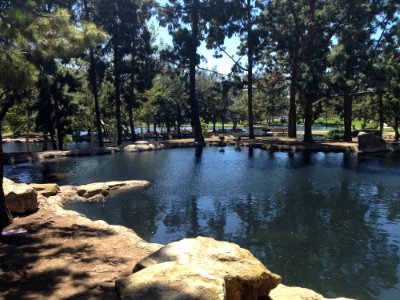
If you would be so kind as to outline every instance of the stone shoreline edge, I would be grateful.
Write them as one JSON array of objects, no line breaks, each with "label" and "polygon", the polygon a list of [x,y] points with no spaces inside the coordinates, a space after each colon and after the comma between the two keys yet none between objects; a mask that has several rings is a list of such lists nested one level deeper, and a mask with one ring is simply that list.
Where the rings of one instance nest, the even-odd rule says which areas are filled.
[{"label": "stone shoreline edge", "polygon": [[49,159],[66,157],[100,155],[108,155],[123,151],[126,152],[134,152],[149,151],[167,149],[205,147],[223,147],[228,146],[257,148],[269,151],[281,151],[296,152],[300,151],[321,152],[334,152],[359,153],[358,147],[357,143],[329,142],[304,143],[293,139],[283,138],[258,138],[254,140],[249,140],[244,138],[239,141],[235,141],[233,136],[226,136],[222,142],[218,137],[206,138],[204,143],[200,144],[191,139],[175,140],[169,140],[158,142],[138,141],[134,143],[117,147],[111,147],[95,148],[76,150],[56,151],[9,153],[3,153],[3,163],[8,164],[23,163],[31,161],[41,161]]}]

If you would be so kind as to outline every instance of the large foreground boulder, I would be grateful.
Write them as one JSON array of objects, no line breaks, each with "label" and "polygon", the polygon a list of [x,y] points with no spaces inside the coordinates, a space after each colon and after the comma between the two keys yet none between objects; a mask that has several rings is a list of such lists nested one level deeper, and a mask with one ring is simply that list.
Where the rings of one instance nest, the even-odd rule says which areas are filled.
[{"label": "large foreground boulder", "polygon": [[38,205],[37,194],[36,190],[26,184],[20,183],[16,183],[11,180],[4,178],[3,181],[3,186],[6,202],[9,209],[12,213],[24,214],[25,213],[35,211],[38,209]]},{"label": "large foreground boulder", "polygon": [[[134,267],[133,274],[116,282],[117,291],[122,299],[208,299],[192,297],[189,295],[201,294],[203,290],[213,290],[216,296],[209,299],[251,300],[269,296],[269,292],[279,284],[281,280],[280,276],[270,272],[267,268],[248,251],[232,243],[216,241],[215,239],[203,237],[185,239],[166,245],[140,262]],[[164,272],[167,279],[162,280],[159,274]],[[177,296],[169,297],[172,289]],[[192,290],[195,285],[199,286],[196,292]],[[217,296],[223,292],[223,297]],[[141,282],[148,282],[142,286]],[[153,295],[157,290],[157,297]],[[176,270],[179,275],[175,277]],[[173,263],[164,265],[168,262]]]},{"label": "large foreground boulder", "polygon": [[190,300],[194,299],[201,300],[225,300],[225,284],[224,279],[213,276],[202,269],[197,270],[191,265],[181,265],[174,262],[165,262],[147,268],[130,276],[117,281],[117,286],[119,294],[122,299],[138,300],[143,299],[169,299]]},{"label": "large foreground boulder", "polygon": [[358,137],[358,145],[359,151],[366,153],[384,152],[389,151],[390,151],[390,149],[388,145],[384,139],[380,136],[374,133],[367,133],[363,134],[359,134]]}]

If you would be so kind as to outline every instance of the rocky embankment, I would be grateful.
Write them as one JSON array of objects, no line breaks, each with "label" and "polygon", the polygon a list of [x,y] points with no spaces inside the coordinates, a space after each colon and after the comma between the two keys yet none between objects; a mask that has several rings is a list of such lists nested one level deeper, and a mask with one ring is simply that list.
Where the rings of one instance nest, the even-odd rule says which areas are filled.
[{"label": "rocky embankment", "polygon": [[[60,264],[60,259],[46,253],[50,249],[56,253],[63,253],[65,245],[72,243],[76,249],[80,249],[77,254],[82,264],[68,264],[69,269],[79,269],[71,272],[82,272],[82,268],[89,267],[88,275],[83,276],[89,284],[100,288],[85,289],[82,280],[71,278],[69,274],[57,273],[64,285],[57,285],[59,289],[52,287],[52,293],[55,299],[64,294],[76,295],[79,290],[82,297],[98,296],[104,296],[111,299],[112,291],[109,286],[115,281],[118,294],[121,299],[270,299],[274,300],[293,299],[321,300],[326,298],[319,294],[307,289],[282,285],[280,276],[271,272],[248,251],[232,243],[217,241],[211,238],[201,237],[186,239],[163,246],[145,242],[131,230],[121,226],[110,225],[103,221],[92,221],[74,211],[63,210],[63,204],[72,201],[101,201],[114,192],[148,186],[148,181],[125,181],[96,183],[79,186],[59,186],[55,184],[21,184],[5,179],[4,186],[7,203],[14,213],[42,212],[41,217],[35,217],[35,228],[46,227],[51,220],[51,228],[66,228],[59,225],[70,224],[72,233],[65,232],[41,235],[52,241],[47,247],[37,247],[35,255],[46,259],[37,261],[29,267],[31,271]],[[78,238],[82,228],[91,228],[95,232],[108,232],[106,236],[92,241],[91,246],[95,245],[96,251],[84,252],[92,235]],[[15,288],[4,292],[3,296],[18,295],[23,288],[24,280],[11,281],[11,285]],[[19,248],[11,245],[12,249],[9,256],[5,255],[3,259],[8,265],[17,264],[18,256],[11,254]],[[109,269],[112,258],[96,257],[96,255],[116,257],[123,257],[119,263],[112,263],[113,270]],[[122,265],[129,255],[140,259],[131,265]],[[117,267],[122,269],[133,268],[133,273],[129,275],[118,272]],[[92,275],[91,270],[108,270],[101,274]],[[62,254],[63,259],[68,262],[70,258],[68,254]],[[29,237],[31,242],[35,233],[33,229]],[[46,242],[40,239],[40,245]],[[91,254],[90,258],[81,258]],[[110,253],[109,246],[114,248]],[[19,219],[31,218],[27,216]]]},{"label": "rocky embankment", "polygon": [[269,151],[276,151],[299,152],[303,151],[314,152],[348,152],[357,153],[396,152],[400,152],[400,146],[396,143],[389,143],[380,137],[372,133],[359,133],[358,142],[318,141],[314,143],[305,143],[295,139],[280,137],[259,137],[253,140],[231,136],[214,136],[205,139],[204,143],[200,144],[190,139],[168,140],[159,142],[139,141],[132,144],[118,147],[91,148],[87,149],[62,151],[50,151],[30,153],[5,153],[3,156],[3,163],[8,164],[21,163],[31,161],[41,161],[49,159],[77,156],[102,155],[113,154],[119,152],[134,152],[151,151],[165,149],[186,148],[190,148],[202,146],[210,146],[223,147],[227,146],[259,148]]}]

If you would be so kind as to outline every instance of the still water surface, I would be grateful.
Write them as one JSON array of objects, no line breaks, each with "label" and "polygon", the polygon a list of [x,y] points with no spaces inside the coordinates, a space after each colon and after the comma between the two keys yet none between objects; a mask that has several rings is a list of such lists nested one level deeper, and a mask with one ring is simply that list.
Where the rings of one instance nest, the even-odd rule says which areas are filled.
[{"label": "still water surface", "polygon": [[150,242],[167,243],[181,238],[202,235],[234,242],[250,250],[273,271],[281,275],[285,284],[311,288],[329,297],[344,296],[359,299],[373,299],[394,300],[400,299],[400,185],[400,158],[343,154],[269,152],[244,148],[240,151],[227,147],[223,152],[218,148],[166,150],[140,153],[122,153],[110,156],[79,157],[49,161],[42,164],[25,164],[6,167],[6,176],[26,182],[56,182],[60,184],[83,184],[98,181],[140,179],[146,179],[152,183],[148,188],[119,194],[103,203],[75,203],[67,207],[83,213],[94,219],[102,219],[113,224],[119,224],[132,228],[142,237]]}]

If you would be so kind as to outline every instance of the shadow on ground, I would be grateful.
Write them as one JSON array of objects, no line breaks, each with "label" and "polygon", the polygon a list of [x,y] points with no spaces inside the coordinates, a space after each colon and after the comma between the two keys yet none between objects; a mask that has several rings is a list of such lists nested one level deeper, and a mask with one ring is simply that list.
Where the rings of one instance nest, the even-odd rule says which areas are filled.
[{"label": "shadow on ground", "polygon": [[[44,222],[41,218],[29,216],[25,218],[16,219],[15,223],[9,229],[23,226],[29,233],[6,237],[0,235],[0,299],[41,299],[45,298],[56,299],[116,299],[114,284],[116,273],[123,273],[119,267],[126,264],[131,269],[132,265],[128,258],[115,255],[118,249],[118,245],[112,245],[115,231],[75,224],[62,226],[50,218]],[[112,244],[101,250],[99,246],[102,242]]]}]

